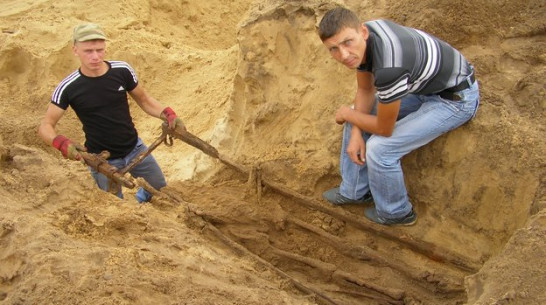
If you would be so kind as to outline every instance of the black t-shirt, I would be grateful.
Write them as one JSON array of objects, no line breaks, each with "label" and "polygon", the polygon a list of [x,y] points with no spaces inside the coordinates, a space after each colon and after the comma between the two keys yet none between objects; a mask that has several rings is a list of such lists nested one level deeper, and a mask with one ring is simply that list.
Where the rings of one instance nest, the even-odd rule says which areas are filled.
[{"label": "black t-shirt", "polygon": [[105,150],[110,152],[110,159],[124,157],[131,152],[137,142],[138,135],[133,123],[128,104],[127,93],[135,88],[138,83],[137,77],[131,66],[125,62],[119,61],[107,61],[109,68],[106,74],[99,77],[88,77],[82,74],[79,69],[68,76],[57,86],[52,97],[52,103],[65,110],[71,106],[82,123],[86,139],[85,145],[90,153],[99,153]]}]

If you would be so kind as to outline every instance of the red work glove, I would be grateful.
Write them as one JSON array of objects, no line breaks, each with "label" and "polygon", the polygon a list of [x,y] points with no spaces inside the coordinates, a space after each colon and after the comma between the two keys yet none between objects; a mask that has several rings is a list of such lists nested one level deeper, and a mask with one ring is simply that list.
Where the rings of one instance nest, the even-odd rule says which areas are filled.
[{"label": "red work glove", "polygon": [[177,117],[176,113],[170,107],[166,107],[161,113],[160,118],[167,122],[169,126],[170,129],[178,129],[185,130],[185,127],[181,119]]},{"label": "red work glove", "polygon": [[61,151],[61,152],[64,157],[73,160],[81,160],[82,158],[77,147],[76,146],[71,140],[66,137],[62,135],[57,135],[53,140],[52,146]]}]

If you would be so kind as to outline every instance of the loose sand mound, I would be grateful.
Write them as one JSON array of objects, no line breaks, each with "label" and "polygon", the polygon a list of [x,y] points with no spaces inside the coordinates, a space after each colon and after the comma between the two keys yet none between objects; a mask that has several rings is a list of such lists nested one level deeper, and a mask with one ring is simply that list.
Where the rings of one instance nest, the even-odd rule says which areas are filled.
[{"label": "loose sand mound", "polygon": [[[546,194],[545,129],[546,101],[546,9],[543,0],[491,1],[298,1],[104,1],[3,1],[0,10],[0,113],[0,304],[512,304],[542,304],[546,302],[545,220]],[[403,229],[382,228],[369,223],[362,216],[362,207],[333,208],[319,198],[322,191],[339,183],[338,162],[341,128],[332,120],[336,108],[351,101],[355,89],[354,73],[331,60],[316,35],[316,26],[325,11],[339,2],[358,11],[362,18],[387,18],[428,31],[457,47],[476,67],[483,100],[476,119],[404,158],[403,162],[409,192],[420,218],[416,226]],[[161,146],[154,152],[170,183],[150,204],[139,205],[128,188],[124,201],[96,189],[83,165],[62,159],[57,151],[43,144],[35,132],[57,83],[79,66],[71,54],[70,34],[75,24],[88,21],[103,24],[109,37],[108,59],[126,60],[135,68],[144,87],[159,100],[177,111],[190,131],[217,148],[225,156],[248,171],[242,173],[177,140],[172,147]],[[141,137],[149,144],[160,134],[159,120],[146,116],[135,104],[130,107]],[[57,127],[59,132],[83,143],[81,125],[70,109]]]}]

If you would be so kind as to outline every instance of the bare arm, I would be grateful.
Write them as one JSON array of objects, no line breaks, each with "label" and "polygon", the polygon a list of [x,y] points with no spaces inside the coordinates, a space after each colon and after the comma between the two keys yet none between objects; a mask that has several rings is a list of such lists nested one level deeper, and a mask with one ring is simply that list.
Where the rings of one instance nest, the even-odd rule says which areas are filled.
[{"label": "bare arm", "polygon": [[401,101],[397,100],[387,104],[379,103],[377,107],[377,115],[373,115],[369,114],[373,106],[375,90],[373,86],[373,74],[358,72],[357,77],[358,86],[357,93],[355,100],[355,108],[354,110],[347,106],[341,107],[336,115],[336,122],[341,123],[348,121],[361,130],[353,131],[353,135],[363,130],[369,133],[375,134],[388,137],[392,134],[397,119]]},{"label": "bare arm", "polygon": [[[374,96],[375,90],[373,83],[373,75],[368,72],[359,72],[358,70],[356,75],[357,81],[357,90],[354,102],[354,109],[348,106],[343,106],[336,112],[336,121],[338,124],[342,124],[347,121],[348,114],[353,114],[358,116],[371,117],[370,113],[373,107],[375,100]],[[346,148],[346,153],[353,162],[359,165],[364,165],[365,160],[366,148],[365,140],[362,136],[362,128],[365,126],[349,121],[352,125],[351,134],[349,141]]]},{"label": "bare arm", "polygon": [[38,128],[38,133],[45,143],[52,146],[53,139],[57,136],[56,130],[55,132],[55,127],[57,123],[64,114],[65,110],[50,103],[46,112],[45,116],[42,120]]},{"label": "bare arm", "polygon": [[143,110],[150,115],[155,117],[160,118],[161,113],[165,108],[163,105],[150,95],[148,93],[139,83],[133,90],[129,92],[129,93],[139,106]]},{"label": "bare arm", "polygon": [[397,100],[387,104],[379,103],[377,109],[377,116],[363,113],[350,109],[344,109],[342,115],[343,119],[358,127],[366,132],[383,136],[388,137],[392,135],[400,107],[401,100]]},{"label": "bare arm", "polygon": [[372,74],[368,72],[361,72],[357,71],[356,75],[357,83],[357,91],[354,102],[355,110],[362,113],[369,114],[373,107],[375,100],[375,95],[374,78]]},{"label": "bare arm", "polygon": [[351,123],[353,127],[351,131],[351,135],[346,151],[351,160],[358,165],[364,165],[366,152],[366,147],[364,139],[362,136],[362,130],[370,133],[388,137],[392,134],[398,114],[400,104],[400,100],[387,104],[379,103],[377,109],[377,115],[371,115],[370,113],[375,102],[375,94],[374,79],[372,74],[368,72],[357,72],[357,85],[358,83],[357,93],[354,102],[354,109],[348,106],[342,106],[336,114],[336,123],[341,124],[347,122]]},{"label": "bare arm", "polygon": [[143,110],[150,115],[161,119],[168,123],[169,128],[173,129],[177,129],[180,131],[186,131],[185,127],[181,120],[177,116],[175,112],[169,107],[164,106],[154,98],[147,93],[139,84],[129,93],[140,107]]}]

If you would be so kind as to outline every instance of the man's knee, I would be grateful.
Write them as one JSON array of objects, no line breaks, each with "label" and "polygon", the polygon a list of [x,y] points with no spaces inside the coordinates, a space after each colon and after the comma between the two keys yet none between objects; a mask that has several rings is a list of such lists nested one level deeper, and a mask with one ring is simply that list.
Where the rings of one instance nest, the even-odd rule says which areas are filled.
[{"label": "man's knee", "polygon": [[386,138],[373,136],[366,142],[366,161],[369,166],[380,165],[387,165],[392,162],[389,157],[389,152],[387,144],[386,146],[384,139]]}]

